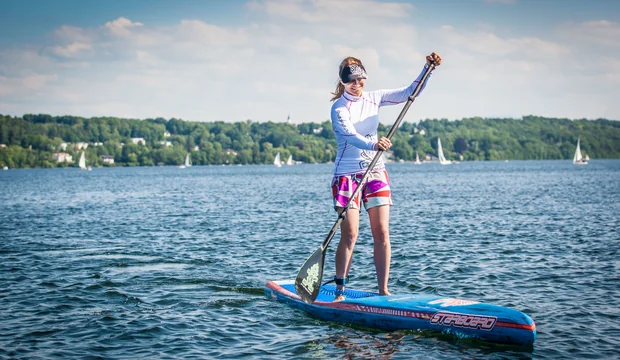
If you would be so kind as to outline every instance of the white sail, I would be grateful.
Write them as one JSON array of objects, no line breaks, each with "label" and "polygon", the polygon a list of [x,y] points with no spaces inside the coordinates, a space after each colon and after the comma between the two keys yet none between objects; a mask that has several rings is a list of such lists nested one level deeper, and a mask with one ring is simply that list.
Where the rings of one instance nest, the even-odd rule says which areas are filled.
[{"label": "white sail", "polygon": [[275,157],[273,164],[277,167],[281,167],[282,165],[282,163],[280,159],[280,153],[278,152]]},{"label": "white sail", "polygon": [[84,170],[88,169],[86,167],[85,156],[84,151],[82,151],[78,164],[80,169]]},{"label": "white sail", "polygon": [[577,145],[575,153],[574,152],[573,162],[578,162],[582,160],[582,155],[580,149],[580,140],[578,139]]},{"label": "white sail", "polygon": [[583,159],[580,148],[580,140],[578,137],[578,140],[576,150],[573,159],[573,164],[580,165],[586,165],[587,163],[588,162],[584,159]]},{"label": "white sail", "polygon": [[416,158],[414,164],[421,164],[421,162],[419,158],[418,152],[416,150]]},{"label": "white sail", "polygon": [[184,163],[178,166],[178,168],[183,169],[191,166],[190,154],[189,153],[185,155],[187,156],[186,157]]},{"label": "white sail", "polygon": [[441,165],[447,165],[451,164],[451,161],[448,161],[445,157],[443,152],[441,142],[439,137],[438,139],[438,155],[439,161]]},{"label": "white sail", "polygon": [[295,163],[292,158],[292,156],[291,154],[287,160],[286,164],[289,165],[294,165]]}]

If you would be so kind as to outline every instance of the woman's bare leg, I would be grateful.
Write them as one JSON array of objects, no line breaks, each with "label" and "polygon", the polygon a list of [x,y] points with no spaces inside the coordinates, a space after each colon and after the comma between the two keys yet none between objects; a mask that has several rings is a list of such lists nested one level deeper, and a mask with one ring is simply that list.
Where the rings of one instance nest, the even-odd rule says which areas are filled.
[{"label": "woman's bare leg", "polygon": [[[341,235],[336,254],[336,276],[339,278],[343,278],[348,275],[351,265],[353,250],[359,231],[359,217],[360,211],[357,209],[349,209],[345,218],[341,224]],[[342,207],[337,210],[342,210]]]},{"label": "woman's bare leg", "polygon": [[391,258],[391,246],[389,236],[389,227],[390,205],[382,205],[368,209],[370,224],[374,242],[374,260],[378,282],[379,292],[382,295],[390,295],[388,288],[388,284]]},{"label": "woman's bare leg", "polygon": [[[350,270],[354,246],[358,236],[359,228],[359,209],[349,209],[345,218],[341,224],[341,236],[336,253],[336,278],[346,278]],[[338,295],[334,301],[340,301],[345,298]],[[336,287],[340,290],[344,290],[345,286],[341,285]],[[338,212],[342,210],[342,208],[338,208]]]}]

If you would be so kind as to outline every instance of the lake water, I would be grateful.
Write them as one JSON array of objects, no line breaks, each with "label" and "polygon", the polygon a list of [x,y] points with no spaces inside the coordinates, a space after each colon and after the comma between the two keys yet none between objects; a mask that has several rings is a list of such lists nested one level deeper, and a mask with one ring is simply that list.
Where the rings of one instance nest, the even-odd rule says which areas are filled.
[{"label": "lake water", "polygon": [[[181,169],[171,167],[94,169],[90,172],[67,168],[0,171],[0,358],[262,358],[380,358],[384,359],[527,358],[620,358],[620,160],[596,160],[584,167],[561,161],[467,162],[452,166],[400,164],[388,164],[395,199],[391,214],[392,268],[389,288],[394,294],[427,293],[470,299],[516,308],[533,317],[539,334],[533,348],[517,348],[485,344],[430,332],[379,332],[315,319],[265,297],[263,289],[266,281],[292,279],[306,258],[320,245],[336,218],[330,198],[331,165],[265,166],[206,166]],[[365,212],[352,268],[352,287],[376,291],[371,237]],[[333,275],[333,252],[337,244],[338,234],[331,245],[325,270],[326,278]]]}]

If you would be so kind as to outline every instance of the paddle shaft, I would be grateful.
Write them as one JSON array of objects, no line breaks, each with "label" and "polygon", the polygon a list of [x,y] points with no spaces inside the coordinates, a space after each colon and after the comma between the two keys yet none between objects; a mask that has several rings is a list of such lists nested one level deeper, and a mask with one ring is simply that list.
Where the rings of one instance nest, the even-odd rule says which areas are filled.
[{"label": "paddle shaft", "polygon": [[[412,95],[408,99],[395,122],[386,136],[390,140],[402,121],[409,108],[421,90],[429,75],[435,67],[435,66],[432,62],[425,70],[422,77],[416,86]],[[339,215],[337,221],[335,222],[321,246],[322,251],[325,250],[335,235],[338,227],[344,220],[348,211],[350,204],[360,192],[363,186],[357,186],[343,210]],[[384,152],[383,150],[377,150],[377,152],[364,174],[360,182],[360,185],[364,183],[372,170]]]}]

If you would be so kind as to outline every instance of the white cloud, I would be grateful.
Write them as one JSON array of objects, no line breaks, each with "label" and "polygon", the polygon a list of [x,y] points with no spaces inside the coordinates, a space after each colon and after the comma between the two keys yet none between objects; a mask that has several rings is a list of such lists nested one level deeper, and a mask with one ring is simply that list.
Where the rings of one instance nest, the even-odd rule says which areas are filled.
[{"label": "white cloud", "polygon": [[461,47],[466,48],[472,52],[494,57],[515,56],[530,56],[534,58],[554,58],[568,53],[568,46],[534,37],[502,38],[494,33],[483,31],[464,31],[460,29],[455,29],[449,26],[444,26],[441,28],[443,37],[449,44]]},{"label": "white cloud", "polygon": [[247,43],[247,36],[243,30],[236,30],[228,29],[213,25],[197,20],[182,20],[178,28],[179,32],[178,35],[182,40],[191,42],[198,46],[223,45],[238,45]]},{"label": "white cloud", "polygon": [[30,46],[26,47],[22,47],[0,49],[0,75],[4,74],[5,76],[16,77],[22,77],[37,72],[53,72],[55,67],[58,66],[53,60],[41,53],[35,48]]},{"label": "white cloud", "polygon": [[89,33],[89,30],[73,26],[68,25],[64,25],[59,28],[55,30],[53,34],[56,40],[61,42],[68,43],[77,42],[86,43],[90,43],[92,40],[92,34]]},{"label": "white cloud", "polygon": [[32,74],[21,77],[10,77],[0,76],[0,95],[5,96],[17,95],[23,97],[30,95],[34,91],[40,90],[44,88],[51,82],[58,79],[57,75],[53,74],[44,75],[40,74]]},{"label": "white cloud", "polygon": [[51,49],[56,55],[69,58],[77,56],[78,54],[92,49],[91,44],[88,44],[76,42],[65,46],[56,46]]},{"label": "white cloud", "polygon": [[604,20],[597,21],[593,21],[580,23],[566,23],[560,27],[559,34],[563,39],[581,43],[582,44],[589,44],[600,45],[608,50],[618,51],[620,47],[620,23]]},{"label": "white cloud", "polygon": [[125,17],[121,17],[113,21],[107,22],[104,26],[110,33],[116,36],[123,37],[127,37],[131,35],[131,28],[144,26],[143,24],[138,22],[133,22]]},{"label": "white cloud", "polygon": [[595,42],[598,42],[604,45],[608,45],[616,47],[620,46],[620,23],[603,20],[590,22],[584,22],[580,28],[582,34],[589,37],[589,39]]},{"label": "white cloud", "polygon": [[320,42],[311,38],[307,37],[303,37],[297,41],[294,45],[295,50],[302,54],[314,54],[319,53],[323,50]]}]

